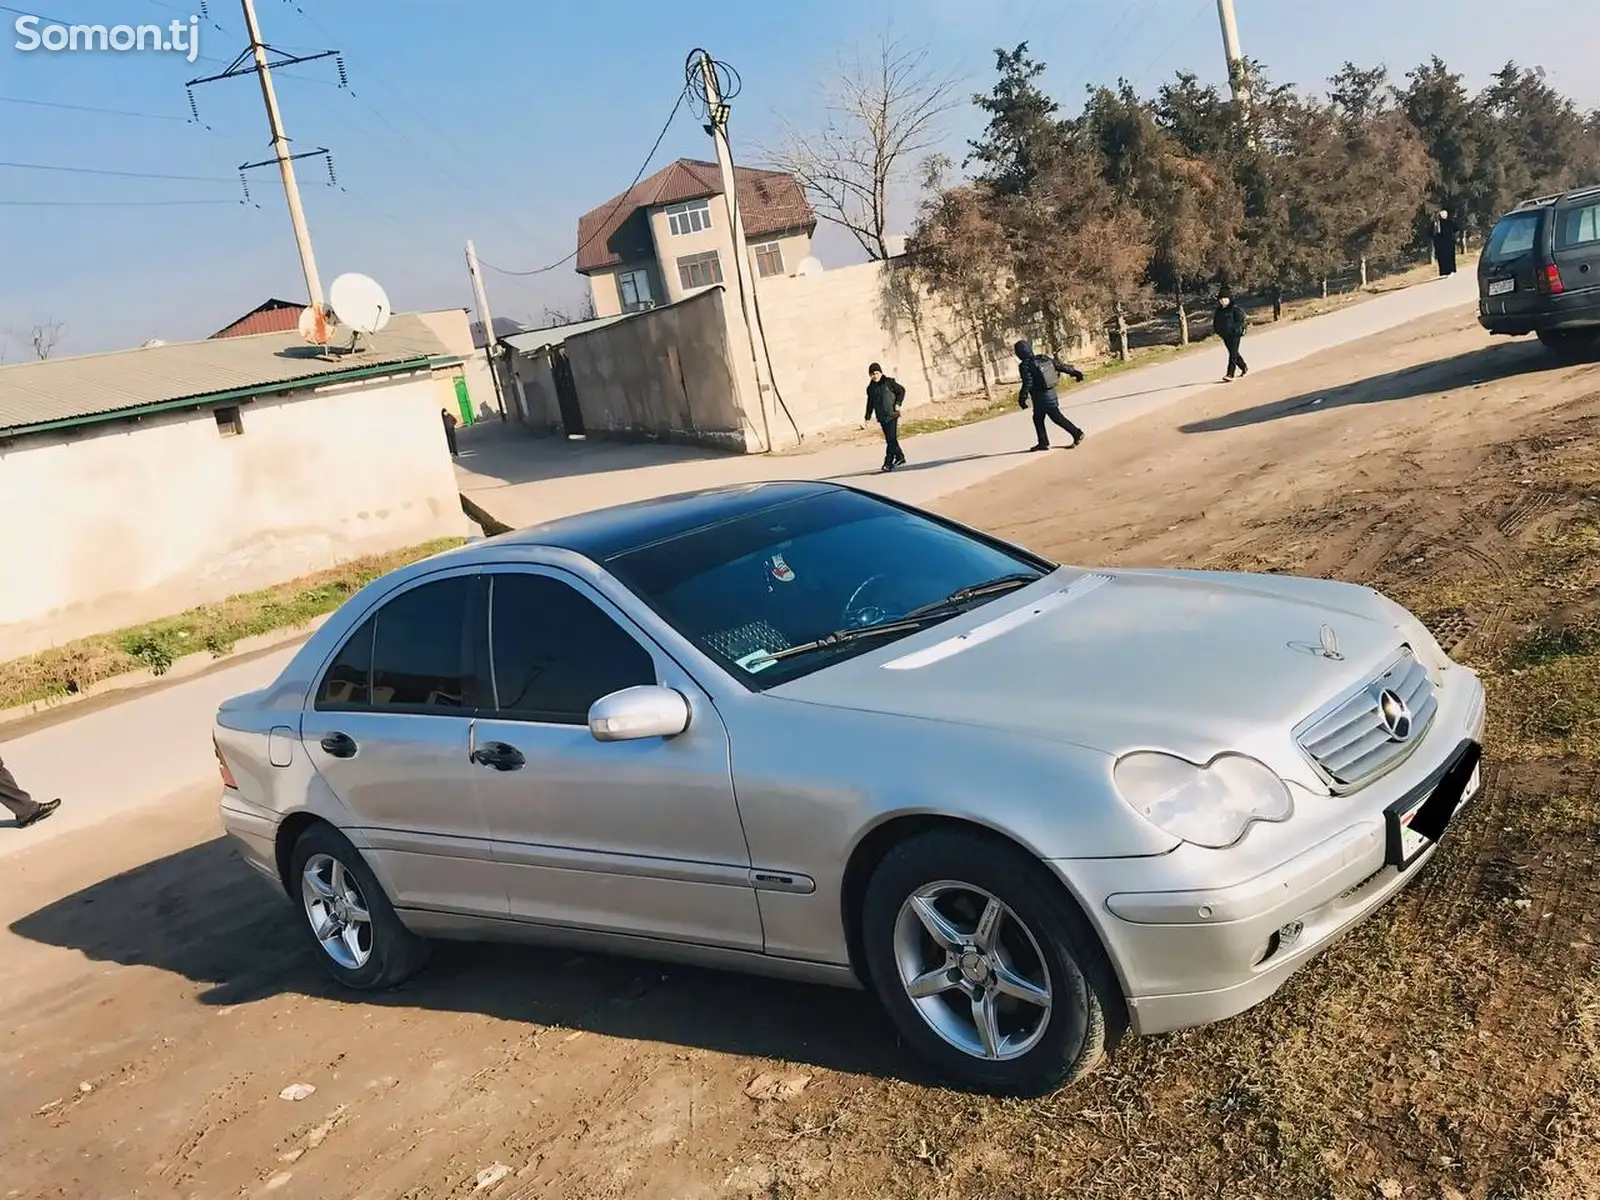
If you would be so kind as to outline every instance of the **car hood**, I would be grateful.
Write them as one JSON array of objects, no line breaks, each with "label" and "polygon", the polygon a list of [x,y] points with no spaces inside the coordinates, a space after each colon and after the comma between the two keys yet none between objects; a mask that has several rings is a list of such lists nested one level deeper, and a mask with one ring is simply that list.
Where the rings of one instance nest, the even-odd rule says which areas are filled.
[{"label": "car hood", "polygon": [[[1252,754],[1289,778],[1321,790],[1322,785],[1289,736],[1294,726],[1323,705],[1375,675],[1402,646],[1402,634],[1376,595],[1363,588],[1315,580],[1183,571],[1062,571],[1024,590],[933,628],[773,689],[787,699],[1003,730],[1076,744],[1115,755],[1138,749],[1166,750],[1203,763],[1224,750]],[[1324,626],[1336,642],[1336,655],[1324,652]]]}]

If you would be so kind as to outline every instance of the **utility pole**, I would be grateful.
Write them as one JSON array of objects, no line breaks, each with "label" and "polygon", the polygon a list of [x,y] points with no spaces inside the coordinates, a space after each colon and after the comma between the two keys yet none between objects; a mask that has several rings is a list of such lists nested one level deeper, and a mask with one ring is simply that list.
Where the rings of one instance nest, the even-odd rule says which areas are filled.
[{"label": "utility pole", "polygon": [[734,269],[739,288],[743,316],[754,367],[766,450],[772,450],[772,444],[766,394],[770,386],[764,366],[765,346],[761,336],[755,308],[754,279],[751,275],[746,237],[738,204],[736,180],[727,131],[729,107],[723,100],[714,62],[708,52],[702,51],[699,65],[706,89],[707,129],[713,139],[729,215],[734,249]]},{"label": "utility pole", "polygon": [[1217,0],[1218,11],[1231,89],[1234,101],[1246,105],[1249,100],[1248,83],[1240,78],[1239,72],[1245,63],[1240,48],[1236,17],[1234,9],[1234,0]]},{"label": "utility pole", "polygon": [[265,105],[272,142],[273,157],[262,161],[242,164],[239,168],[247,202],[250,194],[244,172],[269,165],[278,166],[293,227],[310,305],[319,315],[327,310],[293,165],[295,160],[319,156],[327,161],[331,181],[332,165],[330,151],[322,147],[296,154],[290,152],[290,141],[285,132],[269,68],[332,58],[338,59],[339,87],[347,87],[347,78],[342,56],[336,49],[307,55],[292,56],[276,50],[263,41],[252,0],[241,0],[249,46],[237,56],[222,73],[188,81],[191,112],[199,119],[192,90],[196,86],[253,73],[257,76]]},{"label": "utility pole", "polygon": [[496,342],[492,317],[488,304],[473,240],[469,238],[466,244],[466,258],[484,339],[484,350],[502,421],[507,419],[505,400],[497,371],[494,351]]},{"label": "utility pole", "polygon": [[254,9],[253,0],[241,0],[246,27],[271,130],[273,152],[278,164],[297,245],[311,307],[320,313],[324,307],[324,296],[295,176],[293,163],[271,79],[269,66]]}]

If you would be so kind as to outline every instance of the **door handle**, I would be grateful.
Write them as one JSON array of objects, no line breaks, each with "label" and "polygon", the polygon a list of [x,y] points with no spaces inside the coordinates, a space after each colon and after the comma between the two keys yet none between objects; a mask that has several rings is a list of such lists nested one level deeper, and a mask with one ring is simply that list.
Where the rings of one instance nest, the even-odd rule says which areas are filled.
[{"label": "door handle", "polygon": [[488,742],[473,750],[470,757],[473,763],[499,771],[511,771],[521,769],[526,763],[524,755],[515,747],[503,742]]},{"label": "door handle", "polygon": [[357,743],[348,735],[342,732],[334,731],[324,736],[320,742],[321,748],[330,755],[337,758],[352,758],[357,752]]}]

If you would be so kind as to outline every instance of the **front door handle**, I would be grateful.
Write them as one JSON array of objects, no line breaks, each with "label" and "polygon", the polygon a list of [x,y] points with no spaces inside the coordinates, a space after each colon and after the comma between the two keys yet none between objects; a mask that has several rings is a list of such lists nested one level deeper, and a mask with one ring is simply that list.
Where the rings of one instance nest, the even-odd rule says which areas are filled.
[{"label": "front door handle", "polygon": [[357,743],[348,735],[342,732],[334,731],[324,736],[320,742],[321,748],[330,755],[337,758],[352,758],[357,752]]},{"label": "front door handle", "polygon": [[521,769],[526,763],[524,755],[515,747],[503,742],[487,742],[473,750],[470,757],[473,763],[499,771],[511,771]]}]

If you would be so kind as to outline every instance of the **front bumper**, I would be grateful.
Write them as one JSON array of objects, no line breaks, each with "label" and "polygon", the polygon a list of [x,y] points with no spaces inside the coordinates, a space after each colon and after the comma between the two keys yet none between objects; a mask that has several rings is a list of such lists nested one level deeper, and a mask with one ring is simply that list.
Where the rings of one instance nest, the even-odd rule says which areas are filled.
[{"label": "front bumper", "polygon": [[1483,685],[1472,672],[1455,665],[1440,693],[1441,707],[1422,744],[1398,769],[1347,797],[1316,798],[1303,807],[1344,805],[1331,819],[1325,812],[1313,845],[1279,855],[1270,866],[1230,880],[1227,875],[1287,845],[1300,815],[1278,827],[1255,826],[1238,847],[1220,852],[1185,845],[1167,855],[1145,859],[1069,860],[1051,864],[1086,905],[1123,985],[1133,1031],[1150,1035],[1210,1023],[1241,1013],[1272,995],[1311,957],[1375,911],[1414,878],[1436,847],[1431,844],[1400,867],[1391,862],[1394,831],[1385,811],[1426,799],[1463,755],[1476,755],[1485,718]]}]

